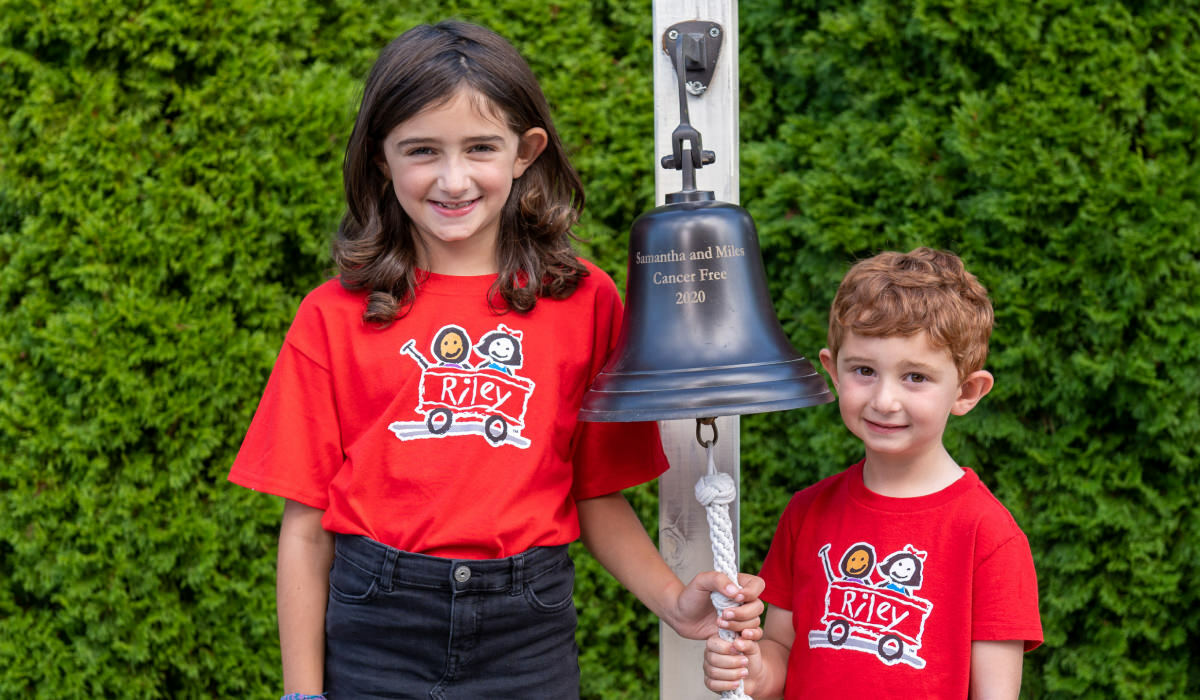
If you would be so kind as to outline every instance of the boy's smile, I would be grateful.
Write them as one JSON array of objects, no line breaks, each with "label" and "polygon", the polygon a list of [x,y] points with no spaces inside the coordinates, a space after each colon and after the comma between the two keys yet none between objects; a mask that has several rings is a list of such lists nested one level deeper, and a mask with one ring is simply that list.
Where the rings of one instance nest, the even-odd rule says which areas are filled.
[{"label": "boy's smile", "polygon": [[946,465],[948,458],[942,444],[942,437],[949,415],[966,413],[991,387],[991,375],[981,370],[960,383],[957,368],[948,350],[933,346],[924,332],[911,336],[865,336],[849,331],[843,340],[835,365],[829,349],[822,350],[820,357],[838,392],[839,409],[846,426],[865,443],[868,464],[898,466],[910,473]]}]

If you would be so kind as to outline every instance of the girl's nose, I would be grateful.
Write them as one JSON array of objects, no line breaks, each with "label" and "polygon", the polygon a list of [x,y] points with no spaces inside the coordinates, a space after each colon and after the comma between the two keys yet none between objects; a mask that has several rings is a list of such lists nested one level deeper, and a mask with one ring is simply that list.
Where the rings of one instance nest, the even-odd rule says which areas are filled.
[{"label": "girl's nose", "polygon": [[462,194],[470,188],[470,177],[469,170],[461,159],[448,158],[439,174],[438,183],[439,188],[449,195]]}]

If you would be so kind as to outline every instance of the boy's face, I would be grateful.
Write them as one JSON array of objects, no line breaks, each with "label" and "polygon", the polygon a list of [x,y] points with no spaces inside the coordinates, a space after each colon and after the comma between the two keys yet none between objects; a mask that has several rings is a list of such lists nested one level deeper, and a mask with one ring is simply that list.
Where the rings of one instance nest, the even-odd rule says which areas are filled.
[{"label": "boy's face", "polygon": [[943,432],[950,414],[963,415],[992,387],[992,376],[983,370],[973,373],[960,384],[957,368],[948,350],[932,346],[925,332],[912,336],[869,337],[847,332],[835,363],[828,348],[821,351],[820,358],[838,392],[839,408],[846,426],[864,442],[868,457],[877,456],[918,466],[921,460],[941,453]]}]

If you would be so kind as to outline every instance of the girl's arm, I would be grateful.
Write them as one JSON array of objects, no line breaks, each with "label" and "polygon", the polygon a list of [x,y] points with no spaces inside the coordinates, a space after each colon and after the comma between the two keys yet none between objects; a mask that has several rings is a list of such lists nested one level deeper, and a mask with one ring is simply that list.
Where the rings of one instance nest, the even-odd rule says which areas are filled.
[{"label": "girl's arm", "polygon": [[[756,598],[763,588],[762,579],[741,573],[740,590],[723,574],[713,571],[700,573],[686,587],[664,561],[624,496],[618,493],[582,500],[577,503],[583,542],[599,562],[654,613],[685,638],[702,639],[717,632],[718,626],[735,631],[757,627],[764,605]],[[719,590],[740,605],[727,609],[719,623],[708,592]]]},{"label": "girl's arm", "polygon": [[1001,641],[972,641],[969,697],[973,700],[1014,700],[1018,698],[1021,684],[1024,642],[1020,640],[1005,640]]},{"label": "girl's arm", "polygon": [[789,654],[795,637],[791,611],[773,606],[767,612],[762,641],[756,644],[753,640],[741,638],[728,642],[715,635],[709,638],[706,647],[704,666],[707,687],[714,692],[719,692],[736,689],[738,681],[744,681],[745,693],[759,700],[769,700],[783,696]]},{"label": "girl's arm", "polygon": [[324,647],[324,628],[330,569],[334,551],[334,536],[320,526],[323,511],[291,500],[286,500],[279,539],[277,570],[277,605],[283,673],[284,693],[302,693],[315,695],[323,693]]}]

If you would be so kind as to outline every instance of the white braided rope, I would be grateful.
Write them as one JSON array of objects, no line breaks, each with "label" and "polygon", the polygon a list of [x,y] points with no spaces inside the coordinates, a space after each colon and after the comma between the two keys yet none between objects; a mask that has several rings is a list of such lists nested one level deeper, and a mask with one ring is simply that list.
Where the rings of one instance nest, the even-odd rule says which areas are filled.
[{"label": "white braided rope", "polygon": [[[711,444],[706,446],[708,462],[707,474],[698,481],[695,487],[695,496],[706,511],[714,560],[714,568],[727,576],[738,586],[736,558],[736,548],[733,536],[732,520],[729,515],[729,504],[734,502],[737,496],[735,483],[731,475],[716,471]],[[736,606],[735,602],[720,592],[714,591],[709,595],[719,616],[725,609]],[[721,698],[736,700],[753,700],[744,691],[744,684],[740,681],[736,690],[722,691]],[[718,633],[723,640],[732,641],[737,638],[737,633],[721,628]]]}]

